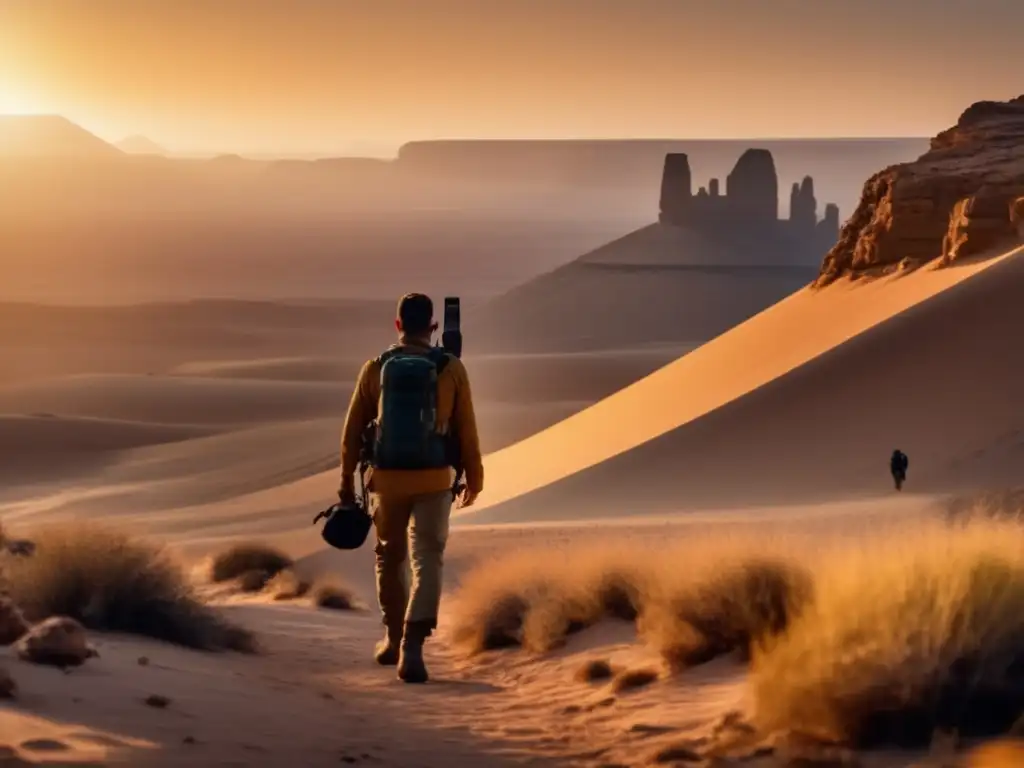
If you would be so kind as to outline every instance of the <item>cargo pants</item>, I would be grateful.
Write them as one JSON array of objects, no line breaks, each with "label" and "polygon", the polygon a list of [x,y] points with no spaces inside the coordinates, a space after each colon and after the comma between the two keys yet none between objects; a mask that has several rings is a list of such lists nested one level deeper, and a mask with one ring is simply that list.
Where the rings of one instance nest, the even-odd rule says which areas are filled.
[{"label": "cargo pants", "polygon": [[[453,498],[450,489],[442,492],[410,496],[372,494],[371,507],[377,539],[375,550],[375,563],[377,595],[384,622],[390,629],[397,630],[405,623],[425,623],[432,629],[436,628],[442,589],[444,553],[448,539]],[[406,585],[406,565],[408,559],[412,584]]]}]

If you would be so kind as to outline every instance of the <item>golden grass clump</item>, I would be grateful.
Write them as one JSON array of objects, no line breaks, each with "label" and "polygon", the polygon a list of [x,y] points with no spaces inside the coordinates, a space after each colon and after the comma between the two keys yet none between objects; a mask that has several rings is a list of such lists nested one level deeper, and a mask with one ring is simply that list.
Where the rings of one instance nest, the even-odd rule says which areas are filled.
[{"label": "golden grass clump", "polygon": [[1005,732],[1024,710],[1024,531],[1014,525],[976,522],[963,527],[929,526],[884,539],[867,540],[840,556],[832,556],[817,573],[814,600],[776,642],[754,654],[753,681],[757,726],[766,731],[795,730],[861,747],[889,744],[914,747],[927,744],[936,730],[956,731],[965,736],[988,736]]},{"label": "golden grass clump", "polygon": [[1001,490],[967,494],[950,497],[944,502],[944,509],[947,520],[968,523],[972,521],[988,519],[1015,521],[1019,522],[1024,521],[1024,488],[1013,488]]},{"label": "golden grass clump", "polygon": [[490,560],[469,572],[464,579],[455,600],[454,642],[470,653],[519,646],[538,653],[558,646],[570,634],[607,617],[637,622],[641,633],[676,670],[736,650],[748,655],[754,645],[783,630],[792,616],[811,598],[813,582],[809,571],[791,557],[763,555],[764,543],[722,542],[692,542],[661,549],[623,549],[597,548],[563,551],[520,552],[496,561]]},{"label": "golden grass clump", "polygon": [[8,558],[3,565],[10,596],[30,621],[40,621],[52,616],[66,616],[77,620],[87,628],[141,635],[197,649],[255,651],[255,640],[248,631],[229,622],[195,596],[184,572],[164,549],[131,538],[117,531],[85,523],[55,525],[39,530],[33,539],[37,546],[31,557]]},{"label": "golden grass clump", "polygon": [[593,624],[604,616],[633,619],[639,613],[643,584],[643,570],[611,549],[570,553],[547,550],[520,552],[476,567],[465,576],[456,599],[453,641],[470,654],[488,650],[520,646],[536,652],[544,652],[559,645],[566,636]]},{"label": "golden grass clump", "polygon": [[275,547],[259,543],[247,542],[233,545],[214,556],[210,566],[210,579],[215,583],[219,583],[239,579],[253,572],[263,572],[269,581],[279,573],[294,566],[292,559]]},{"label": "golden grass clump", "polygon": [[316,583],[313,588],[313,602],[317,607],[335,610],[356,610],[357,604],[353,592],[343,583],[338,578],[328,577]]},{"label": "golden grass clump", "polygon": [[311,587],[310,582],[301,578],[291,569],[281,571],[266,583],[265,590],[271,594],[274,600],[282,601],[299,599],[307,594]]}]

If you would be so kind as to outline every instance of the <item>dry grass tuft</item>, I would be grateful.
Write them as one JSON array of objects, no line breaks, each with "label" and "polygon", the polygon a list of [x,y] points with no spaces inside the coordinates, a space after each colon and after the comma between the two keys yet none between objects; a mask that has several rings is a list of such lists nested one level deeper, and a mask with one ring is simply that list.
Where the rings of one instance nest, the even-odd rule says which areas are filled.
[{"label": "dry grass tuft", "polygon": [[321,582],[317,582],[313,589],[313,602],[317,607],[335,610],[357,610],[357,604],[352,590],[339,580],[334,577],[330,577]]},{"label": "dry grass tuft", "polygon": [[813,596],[813,581],[810,571],[802,565],[782,559],[755,559],[741,560],[702,580],[696,581],[672,597],[666,609],[654,609],[645,623],[644,634],[674,670],[680,671],[736,651],[741,659],[748,660],[754,650],[785,630],[791,620],[807,606]]},{"label": "dry grass tuft", "polygon": [[93,629],[142,635],[197,649],[255,651],[255,640],[248,631],[232,624],[196,598],[185,574],[164,550],[99,526],[78,523],[59,525],[40,530],[33,539],[38,546],[32,557],[11,559],[5,562],[4,569],[10,595],[30,621],[40,621],[52,616],[68,616]]},{"label": "dry grass tuft", "polygon": [[1014,488],[997,491],[992,491],[955,496],[945,500],[944,511],[947,519],[954,522],[968,522],[988,519],[1024,522],[1024,488]]},{"label": "dry grass tuft", "polygon": [[241,591],[251,593],[260,592],[264,590],[268,583],[270,578],[266,571],[254,570],[245,573],[240,576],[238,580],[238,586]]},{"label": "dry grass tuft", "polygon": [[925,528],[851,549],[842,557],[832,557],[816,576],[816,598],[775,643],[757,653],[752,667],[757,724],[764,730],[794,730],[857,746],[891,745],[926,746],[936,730],[956,731],[965,736],[991,736],[1007,731],[1024,710],[1024,532],[1014,525],[975,522],[966,526]]},{"label": "dry grass tuft", "polygon": [[690,545],[664,550],[623,551],[603,548],[570,552],[523,552],[479,566],[465,577],[455,601],[454,642],[469,653],[519,646],[540,653],[561,645],[567,636],[606,617],[638,622],[642,634],[677,670],[735,650],[747,655],[755,645],[778,633],[811,597],[813,582],[809,571],[791,558],[754,555],[764,547],[734,542],[714,546]]},{"label": "dry grass tuft", "polygon": [[469,571],[453,601],[453,640],[468,654],[513,645],[538,653],[557,646],[573,631],[610,615],[629,616],[636,609],[639,636],[659,650],[673,672],[730,652],[750,661],[757,731],[762,734],[793,733],[824,744],[869,747],[879,745],[926,746],[936,731],[957,732],[966,738],[1002,735],[1024,714],[1024,526],[976,516],[961,525],[912,521],[863,532],[757,540],[702,536],[662,548],[547,550],[517,553]]},{"label": "dry grass tuft", "polygon": [[266,584],[266,590],[272,595],[274,600],[294,600],[305,596],[311,588],[310,582],[302,579],[292,570],[282,570]]},{"label": "dry grass tuft", "polygon": [[644,576],[641,569],[615,551],[602,549],[577,553],[569,560],[564,552],[543,550],[513,554],[473,569],[465,577],[457,598],[453,641],[468,653],[520,646],[536,652],[543,652],[559,646],[567,636],[592,625],[604,617],[634,620],[641,610]]},{"label": "dry grass tuft", "polygon": [[259,571],[267,574],[267,579],[272,578],[280,572],[292,567],[293,563],[292,559],[282,552],[270,546],[258,543],[244,543],[234,545],[214,557],[210,567],[210,578],[215,584],[238,579],[253,571]]}]

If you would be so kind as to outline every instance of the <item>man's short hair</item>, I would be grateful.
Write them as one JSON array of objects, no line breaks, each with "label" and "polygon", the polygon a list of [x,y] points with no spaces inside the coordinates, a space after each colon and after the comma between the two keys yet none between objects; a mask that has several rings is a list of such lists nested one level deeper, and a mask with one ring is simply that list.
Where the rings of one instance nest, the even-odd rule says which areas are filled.
[{"label": "man's short hair", "polygon": [[423,293],[408,293],[399,300],[397,311],[397,315],[404,333],[408,335],[422,335],[430,332],[433,321],[433,304],[431,299]]}]

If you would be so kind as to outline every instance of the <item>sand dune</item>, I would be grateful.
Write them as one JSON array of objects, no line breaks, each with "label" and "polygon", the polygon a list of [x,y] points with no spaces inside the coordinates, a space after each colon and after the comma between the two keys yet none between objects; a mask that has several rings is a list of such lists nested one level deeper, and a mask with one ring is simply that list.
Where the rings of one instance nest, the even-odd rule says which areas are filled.
[{"label": "sand dune", "polygon": [[[1002,329],[1014,328],[1015,298],[1024,262],[1017,251],[998,259],[953,269],[929,270],[873,282],[840,283],[823,290],[799,292],[724,335],[605,400],[525,440],[485,457],[488,487],[475,508],[455,514],[458,523],[475,523],[578,519],[732,506],[790,505],[889,492],[888,453],[899,444],[912,458],[909,492],[934,492],[973,483],[971,455],[1002,440],[1012,445],[1017,381]],[[171,532],[182,538],[191,519],[207,537],[231,537],[251,528],[314,551],[321,546],[306,520],[334,493],[337,480],[334,470],[219,503],[181,509]],[[1001,449],[1002,460],[985,465],[1004,474],[1015,466],[1014,452]],[[977,375],[989,396],[973,401],[962,394]],[[947,367],[952,358],[962,373],[953,379]]]},{"label": "sand dune", "polygon": [[466,314],[469,328],[490,348],[520,351],[568,351],[623,348],[655,342],[703,343],[809,283],[818,272],[814,265],[767,263],[756,241],[718,242],[686,229],[655,224],[637,230],[548,273],[539,276]]},{"label": "sand dune", "polygon": [[122,375],[84,375],[60,378],[0,389],[0,412],[25,413],[45,413],[158,423],[224,425],[260,423],[273,421],[305,419],[344,412],[351,390],[351,384],[260,381],[225,381],[221,379]]},{"label": "sand dune", "polygon": [[[888,453],[899,446],[911,456],[911,488],[934,490],[976,483],[970,464],[988,450],[986,479],[1011,478],[1019,468],[1017,395],[1024,372],[1012,351],[1022,311],[1016,297],[1024,280],[1024,249],[1003,257],[955,269],[933,270],[867,283],[845,283],[820,291],[803,290],[660,371],[556,426],[487,458],[488,490],[480,506],[467,519],[506,519],[662,510],[699,504],[761,503],[842,493],[880,493],[886,491]],[[984,388],[984,397],[972,397],[970,392]]]},{"label": "sand dune", "polygon": [[205,434],[203,428],[102,419],[37,415],[0,415],[0,480],[8,493],[14,486],[77,476],[117,460],[117,454],[137,447],[183,441]]}]

